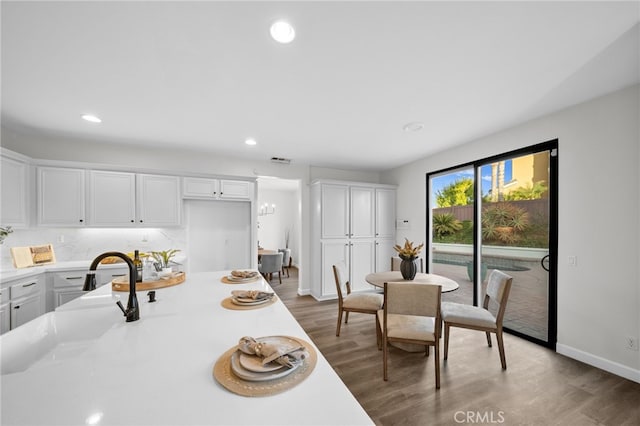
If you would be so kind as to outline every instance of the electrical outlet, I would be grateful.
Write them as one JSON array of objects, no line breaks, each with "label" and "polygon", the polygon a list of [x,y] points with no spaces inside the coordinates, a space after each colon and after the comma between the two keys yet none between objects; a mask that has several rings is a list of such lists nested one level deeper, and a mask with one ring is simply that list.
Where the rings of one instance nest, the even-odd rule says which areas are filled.
[{"label": "electrical outlet", "polygon": [[58,244],[59,243],[63,243],[65,242],[65,238],[64,234],[60,234],[57,239]]},{"label": "electrical outlet", "polygon": [[626,348],[630,350],[638,351],[639,350],[638,345],[638,338],[633,337],[631,336],[627,336],[626,339]]},{"label": "electrical outlet", "polygon": [[577,257],[575,256],[568,256],[568,265],[571,266],[577,266]]}]

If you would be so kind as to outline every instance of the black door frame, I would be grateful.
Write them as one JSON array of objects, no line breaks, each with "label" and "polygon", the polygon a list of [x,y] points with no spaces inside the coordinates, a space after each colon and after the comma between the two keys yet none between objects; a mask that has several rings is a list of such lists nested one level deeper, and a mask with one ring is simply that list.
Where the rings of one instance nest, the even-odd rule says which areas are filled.
[{"label": "black door frame", "polygon": [[[551,195],[549,201],[549,273],[548,282],[548,331],[547,342],[505,327],[505,331],[527,340],[555,350],[557,338],[557,282],[558,248],[558,138],[548,141],[470,162],[432,172],[426,173],[426,232],[425,241],[429,241],[431,208],[429,184],[432,176],[442,174],[450,171],[473,167],[474,173],[474,200],[481,199],[481,185],[476,184],[478,169],[487,163],[544,151],[549,151],[549,180],[548,187]],[[474,269],[480,253],[479,246],[478,220],[473,220],[473,253]],[[475,273],[474,278],[473,304],[478,307],[479,301],[477,296],[481,274]],[[426,249],[427,272],[430,272],[431,264],[431,252]],[[479,204],[474,202],[474,218],[479,217]]]}]

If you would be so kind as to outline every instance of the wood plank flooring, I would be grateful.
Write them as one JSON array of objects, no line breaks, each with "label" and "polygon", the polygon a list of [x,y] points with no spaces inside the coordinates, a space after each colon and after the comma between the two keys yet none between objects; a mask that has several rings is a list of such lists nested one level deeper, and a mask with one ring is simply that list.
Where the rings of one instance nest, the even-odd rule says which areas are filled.
[{"label": "wood plank flooring", "polygon": [[640,425],[640,384],[622,378],[563,356],[512,335],[504,335],[508,370],[501,370],[497,344],[489,348],[483,333],[452,328],[448,362],[441,361],[441,390],[435,391],[433,354],[427,358],[421,353],[412,353],[390,348],[388,383],[382,380],[382,353],[377,350],[374,316],[351,313],[348,324],[342,324],[341,337],[336,337],[337,301],[319,302],[309,296],[297,296],[297,271],[291,267],[291,278],[283,278],[282,286],[273,280],[274,289],[372,419],[378,425],[445,425],[468,424],[543,425]]}]

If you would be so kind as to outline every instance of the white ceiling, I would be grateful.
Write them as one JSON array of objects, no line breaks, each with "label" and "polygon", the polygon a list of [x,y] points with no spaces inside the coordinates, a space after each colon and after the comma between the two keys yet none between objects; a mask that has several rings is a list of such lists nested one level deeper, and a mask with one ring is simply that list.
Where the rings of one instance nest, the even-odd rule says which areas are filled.
[{"label": "white ceiling", "polygon": [[[2,2],[2,121],[6,127],[82,138],[93,143],[111,142],[159,147],[167,146],[260,160],[283,156],[296,164],[364,170],[381,170],[394,167],[562,108],[639,82],[638,27],[639,2],[256,2]],[[287,18],[296,28],[297,38],[289,45],[280,45],[269,38],[269,25],[279,18]],[[91,112],[104,120],[98,125],[81,121],[80,114]],[[411,134],[402,130],[408,122],[423,122],[425,129]],[[258,145],[250,148],[243,143],[248,136],[257,139]]]}]

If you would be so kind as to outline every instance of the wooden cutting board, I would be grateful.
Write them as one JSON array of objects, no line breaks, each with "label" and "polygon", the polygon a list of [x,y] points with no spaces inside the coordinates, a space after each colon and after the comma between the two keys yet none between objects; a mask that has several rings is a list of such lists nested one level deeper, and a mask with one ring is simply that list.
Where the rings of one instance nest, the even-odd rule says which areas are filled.
[{"label": "wooden cutting board", "polygon": [[[161,279],[153,281],[144,281],[140,283],[136,283],[136,291],[141,291],[150,290],[168,287],[180,284],[184,282],[186,278],[185,272],[177,272],[172,276],[165,279]],[[116,278],[112,282],[112,290],[117,291],[128,292],[130,288],[129,283],[129,277],[126,276]]]}]

